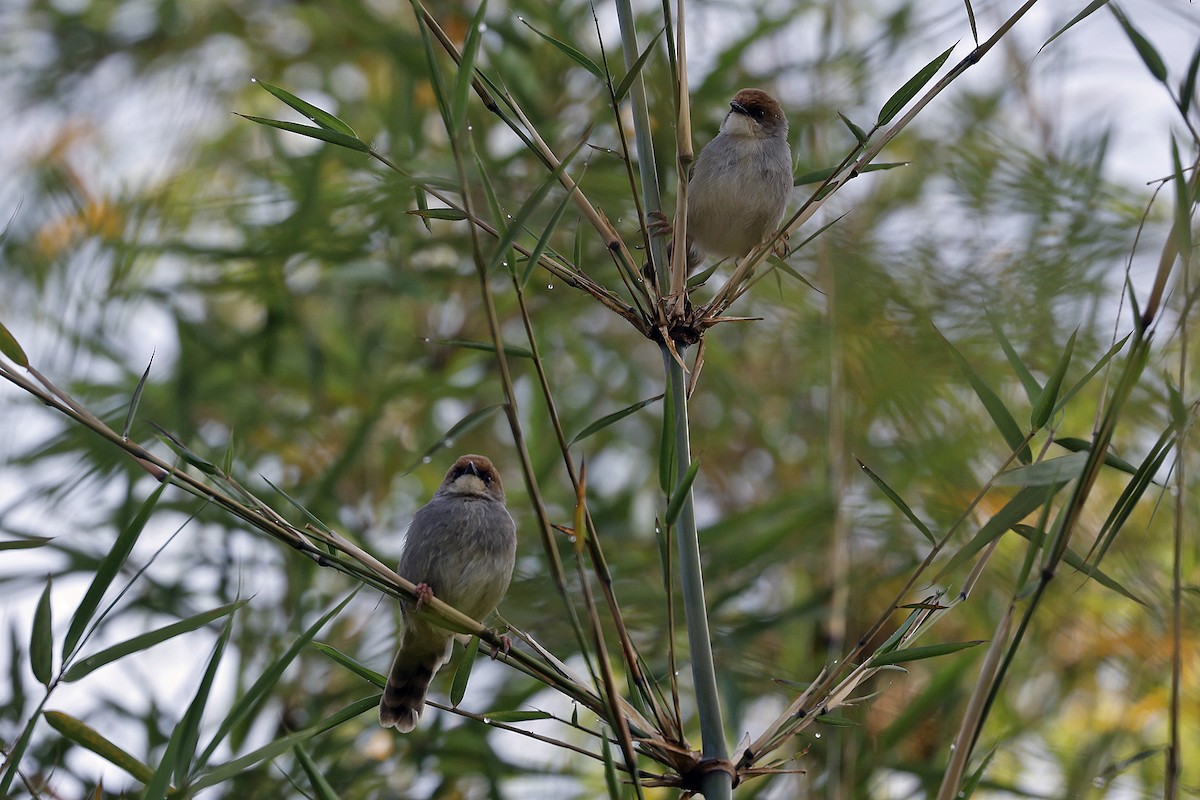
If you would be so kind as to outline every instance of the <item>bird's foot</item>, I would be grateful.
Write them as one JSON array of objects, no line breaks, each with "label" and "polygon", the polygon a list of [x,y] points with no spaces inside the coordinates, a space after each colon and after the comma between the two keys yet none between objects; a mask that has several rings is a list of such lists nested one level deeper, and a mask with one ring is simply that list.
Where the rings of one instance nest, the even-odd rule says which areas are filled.
[{"label": "bird's foot", "polygon": [[492,645],[490,655],[492,660],[496,660],[502,652],[506,657],[511,649],[511,639],[506,635],[499,635],[500,645]]},{"label": "bird's foot", "polygon": [[650,221],[647,224],[647,228],[651,235],[656,236],[673,236],[673,224],[661,210],[655,210],[647,213],[647,217]]},{"label": "bird's foot", "polygon": [[435,597],[433,589],[427,584],[423,582],[418,584],[414,587],[416,598],[415,610],[419,611]]}]

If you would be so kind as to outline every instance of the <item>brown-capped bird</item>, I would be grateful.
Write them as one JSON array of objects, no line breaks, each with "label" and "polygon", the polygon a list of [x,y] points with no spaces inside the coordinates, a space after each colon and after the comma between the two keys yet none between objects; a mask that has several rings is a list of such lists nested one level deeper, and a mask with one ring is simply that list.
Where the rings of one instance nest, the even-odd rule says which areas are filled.
[{"label": "brown-capped bird", "polygon": [[408,531],[406,543],[396,572],[418,586],[419,602],[401,601],[404,629],[380,704],[380,724],[403,733],[412,731],[425,704],[428,687],[436,671],[449,659],[454,634],[421,618],[413,612],[432,595],[478,621],[491,614],[507,590],[515,564],[515,525],[505,506],[505,497],[499,473],[488,458],[477,455],[463,455],[453,464],[432,499],[415,514]]}]

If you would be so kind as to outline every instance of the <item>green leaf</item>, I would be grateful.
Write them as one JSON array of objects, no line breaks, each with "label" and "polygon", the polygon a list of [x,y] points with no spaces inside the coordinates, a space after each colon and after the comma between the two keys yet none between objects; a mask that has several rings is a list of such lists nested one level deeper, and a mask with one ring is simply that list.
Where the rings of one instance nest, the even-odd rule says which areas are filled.
[{"label": "green leaf", "polygon": [[348,137],[358,139],[355,131],[345,122],[323,110],[304,101],[283,89],[252,77],[252,81],[313,122],[323,129],[340,133]]},{"label": "green leaf", "polygon": [[572,445],[610,426],[650,404],[658,401],[664,398],[663,393],[639,402],[605,416],[588,425],[571,439],[568,445]]},{"label": "green leaf", "polygon": [[998,486],[1044,486],[1073,480],[1079,476],[1088,460],[1088,452],[1079,452],[1064,456],[1043,460],[1033,464],[1023,466],[1000,473],[995,479],[994,484]]},{"label": "green leaf", "polygon": [[1024,435],[1009,411],[1002,401],[980,377],[961,353],[943,336],[943,340],[979,398],[1008,445],[1022,463],[1031,463],[1032,456]]},{"label": "green leaf", "polygon": [[542,234],[539,238],[527,261],[525,269],[520,279],[520,285],[522,289],[526,287],[542,256],[549,245],[551,237],[556,230],[567,208],[573,205],[572,193],[564,193]]},{"label": "green leaf", "polygon": [[0,353],[19,366],[26,369],[29,365],[28,358],[15,338],[4,325],[0,322]]},{"label": "green leaf", "polygon": [[558,49],[597,78],[604,79],[604,71],[591,59],[579,50],[570,45],[540,31],[534,27],[522,17],[517,17],[525,26]]},{"label": "green leaf", "polygon": [[1067,23],[1044,42],[1038,52],[1040,53],[1043,49],[1069,29],[1077,24],[1100,8],[1107,4],[1109,0],[1092,0],[1087,6]]},{"label": "green leaf", "polygon": [[320,140],[362,153],[369,153],[371,149],[369,145],[355,137],[324,128],[311,126],[238,113],[237,115],[247,120],[289,132]]},{"label": "green leaf", "polygon": [[478,8],[471,20],[463,47],[455,87],[452,106],[453,130],[459,132],[464,131],[474,69],[482,41],[484,28],[484,20],[487,4],[486,0],[481,0]]},{"label": "green leaf", "polygon": [[[1110,348],[1106,353],[1092,368],[1089,372],[1085,375],[1065,393],[1056,405],[1052,413],[1058,413],[1073,396],[1084,386],[1122,349],[1129,338],[1129,333]],[[1136,304],[1131,290],[1130,297],[1132,302]]]},{"label": "green leaf", "polygon": [[[1090,567],[1082,557],[1072,549],[1068,548],[1064,552],[1063,559],[1069,566],[1107,588],[1145,607],[1145,602],[1118,582],[1096,567]],[[1020,524],[1012,527],[1014,531],[1029,541],[1040,541],[1042,537],[1041,531],[1027,525]]]},{"label": "green leaf", "polygon": [[157,432],[158,438],[179,455],[188,463],[207,475],[218,475],[219,471],[215,464],[197,455],[172,434],[154,422],[150,422]]},{"label": "green leaf", "polygon": [[[799,186],[823,183],[838,172],[838,167],[831,167],[802,174],[794,177],[793,186]],[[864,174],[869,172],[890,170],[900,167],[908,166],[910,162],[883,162],[869,164],[861,170],[859,174]]]},{"label": "green leaf", "polygon": [[82,678],[99,668],[132,653],[142,651],[182,634],[193,631],[244,606],[249,601],[241,600],[200,613],[164,627],[135,637],[101,651],[77,662],[70,667],[63,676],[63,681],[70,683]]},{"label": "green leaf", "polygon": [[667,509],[664,521],[667,526],[673,526],[689,494],[699,469],[700,459],[696,458],[692,461],[687,471],[673,491]]},{"label": "green leaf", "polygon": [[651,40],[623,78],[614,92],[615,102],[620,102],[626,95],[641,71],[649,56],[654,50],[655,45],[666,29],[662,27]]},{"label": "green leaf", "polygon": [[299,744],[293,747],[293,753],[307,777],[316,797],[320,800],[339,800],[339,796],[306,751]]},{"label": "green leaf", "polygon": [[1135,49],[1154,78],[1165,84],[1167,76],[1167,70],[1161,56],[1154,47],[1129,21],[1125,14],[1115,5],[1110,5],[1109,8],[1117,19]]},{"label": "green leaf", "polygon": [[[469,349],[494,353],[496,348],[493,343],[458,339],[432,339],[425,341],[428,343]],[[533,353],[529,349],[511,345],[507,345],[503,348],[506,355],[513,357],[526,358],[533,358]]]},{"label": "green leaf", "polygon": [[817,723],[828,725],[834,727],[857,727],[861,724],[847,717],[830,713],[819,714],[817,718]]},{"label": "green leaf", "polygon": [[[1053,439],[1055,443],[1072,452],[1090,452],[1092,445],[1090,441],[1072,437],[1061,437]],[[1105,464],[1133,476],[1137,470],[1135,466],[1110,452],[1105,455]]]},{"label": "green leaf", "polygon": [[291,643],[285,651],[261,673],[251,686],[227,713],[210,741],[196,762],[197,769],[203,770],[217,747],[233,727],[246,717],[251,710],[267,698],[272,688],[277,684],[283,673],[302,649],[310,644],[317,633],[332,619],[342,611],[359,590],[361,586],[348,593],[346,597],[324,614],[299,637]]},{"label": "green leaf", "polygon": [[931,543],[936,545],[937,539],[933,533],[915,514],[899,495],[868,467],[860,460],[856,458],[857,462],[862,470],[897,508]]},{"label": "green leaf", "polygon": [[40,597],[34,614],[29,651],[32,671],[36,679],[45,686],[49,686],[52,677],[53,665],[53,651],[51,597],[52,578],[48,575],[45,587]]},{"label": "green leaf", "polygon": [[609,798],[621,798],[625,796],[620,790],[621,783],[617,773],[611,745],[610,737],[606,735],[601,737],[602,749],[602,757],[604,766],[606,786]]},{"label": "green leaf", "polygon": [[50,725],[70,741],[98,755],[105,760],[123,770],[142,783],[148,783],[155,772],[151,768],[78,719],[59,711],[46,711],[43,716]]},{"label": "green leaf", "polygon": [[494,404],[472,412],[462,419],[448,430],[411,465],[402,474],[407,474],[420,465],[429,462],[433,454],[453,444],[455,437],[470,431],[479,426],[497,412],[503,408],[504,404]]},{"label": "green leaf", "polygon": [[458,707],[464,697],[468,682],[475,663],[480,641],[478,636],[472,636],[465,647],[465,651],[454,674],[450,694],[450,699],[452,707]]},{"label": "green leaf", "polygon": [[368,682],[381,689],[385,686],[386,680],[382,674],[375,671],[348,655],[327,644],[320,642],[314,642],[311,647],[361,677]]},{"label": "green leaf", "polygon": [[30,549],[44,546],[53,540],[53,537],[30,537],[25,539],[0,542],[0,551]]},{"label": "green leaf", "polygon": [[1096,554],[1092,563],[1099,564],[1108,548],[1131,514],[1148,487],[1154,483],[1154,475],[1158,473],[1167,456],[1172,452],[1177,443],[1175,426],[1171,425],[1164,430],[1139,467],[1133,471],[1133,477],[1119,496],[1102,526],[1092,549]]},{"label": "green leaf", "polygon": [[1045,388],[1038,396],[1037,402],[1033,404],[1033,410],[1030,416],[1030,422],[1033,427],[1034,431],[1040,431],[1050,419],[1050,415],[1055,408],[1058,401],[1058,392],[1062,391],[1062,380],[1067,377],[1067,369],[1070,365],[1070,358],[1075,350],[1075,336],[1079,334],[1079,329],[1075,329],[1067,340],[1067,346],[1058,357],[1058,362],[1046,383]]},{"label": "green leaf", "polygon": [[353,702],[344,709],[315,725],[298,732],[282,737],[267,745],[222,765],[205,774],[191,785],[191,790],[196,793],[205,788],[225,782],[263,761],[272,759],[300,744],[367,711],[374,709],[379,704],[379,694]]},{"label": "green leaf", "polygon": [[188,780],[199,736],[199,729],[215,675],[232,631],[232,618],[228,617],[221,633],[215,644],[206,669],[191,703],[172,733],[172,739],[178,739],[178,743],[174,749],[174,773],[176,785],[186,785]]},{"label": "green leaf", "polygon": [[1021,382],[1031,405],[1035,403],[1037,399],[1042,393],[1042,387],[1037,381],[1016,352],[993,313],[989,310],[986,316],[1010,364],[1013,368]]},{"label": "green leaf", "polygon": [[675,474],[675,430],[674,425],[673,392],[669,380],[665,388],[658,464],[660,487],[664,494],[670,496]]},{"label": "green leaf", "polygon": [[859,126],[854,123],[842,112],[838,111],[838,116],[850,131],[856,140],[860,145],[866,143],[868,138],[864,130]]},{"label": "green leaf", "polygon": [[1029,486],[1020,489],[1014,497],[984,524],[973,538],[957,552],[939,572],[934,581],[953,571],[1030,514],[1045,502],[1049,502],[1053,496],[1064,484],[1049,487]]},{"label": "green leaf", "polygon": [[168,484],[162,481],[141,505],[132,521],[123,529],[98,567],[87,591],[74,612],[62,645],[62,657],[65,663],[75,654],[75,649],[103,597],[139,538],[147,522]]},{"label": "green leaf", "polygon": [[966,9],[973,40],[978,48],[979,42],[978,32],[975,15],[970,0],[965,0]]},{"label": "green leaf", "polygon": [[483,715],[485,719],[489,721],[509,723],[552,719],[553,717],[550,713],[543,711],[532,711],[509,710],[501,711],[489,712]]},{"label": "green leaf", "polygon": [[876,125],[881,126],[890,122],[916,95],[937,72],[948,58],[958,43],[956,43],[927,64],[888,99],[881,109]]},{"label": "green leaf", "polygon": [[1192,248],[1191,223],[1192,211],[1192,198],[1188,183],[1184,175],[1177,144],[1172,137],[1171,145],[1175,193],[1173,233],[1176,239],[1177,250],[1186,259],[1190,259]]},{"label": "green leaf", "polygon": [[961,642],[934,644],[903,649],[880,654],[871,659],[868,666],[877,667],[892,664],[897,664],[942,656],[978,646],[986,640],[973,640]]},{"label": "green leaf", "polygon": [[1197,74],[1200,69],[1200,44],[1194,52],[1180,87],[1180,111],[1186,117],[1194,100],[1197,80]]},{"label": "green leaf", "polygon": [[434,209],[424,208],[422,209],[412,210],[406,211],[407,214],[427,220],[432,219],[452,221],[459,221],[466,220],[467,216],[464,212],[457,209],[447,208],[438,208]]}]

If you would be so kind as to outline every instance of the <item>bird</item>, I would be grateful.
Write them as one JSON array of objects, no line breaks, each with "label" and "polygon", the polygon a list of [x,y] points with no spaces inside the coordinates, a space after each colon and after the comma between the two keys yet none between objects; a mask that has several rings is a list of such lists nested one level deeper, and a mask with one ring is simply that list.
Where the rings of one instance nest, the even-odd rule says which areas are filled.
[{"label": "bird", "polygon": [[688,187],[687,231],[689,268],[694,267],[707,255],[718,259],[740,258],[768,239],[781,223],[793,185],[792,154],[787,140],[788,122],[779,102],[764,90],[744,87],[734,95],[718,135],[703,148],[693,164]]},{"label": "bird", "polygon": [[515,563],[516,538],[515,525],[505,505],[505,496],[499,472],[487,457],[471,454],[458,457],[430,501],[414,514],[396,572],[416,586],[417,600],[400,600],[404,628],[380,703],[380,724],[406,734],[415,728],[432,678],[450,656],[454,634],[415,613],[434,596],[477,621],[491,615],[507,591]]}]

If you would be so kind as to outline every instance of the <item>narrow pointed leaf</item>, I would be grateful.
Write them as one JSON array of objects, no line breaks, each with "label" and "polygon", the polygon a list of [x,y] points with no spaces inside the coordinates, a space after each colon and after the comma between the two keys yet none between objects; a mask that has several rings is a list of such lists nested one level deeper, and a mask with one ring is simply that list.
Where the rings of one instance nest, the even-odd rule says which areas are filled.
[{"label": "narrow pointed leaf", "polygon": [[1135,49],[1154,78],[1165,84],[1167,76],[1167,69],[1161,56],[1150,42],[1129,21],[1125,14],[1115,5],[1108,6],[1120,24]]},{"label": "narrow pointed leaf", "polygon": [[208,611],[200,613],[159,629],[135,637],[80,660],[71,666],[63,676],[64,682],[75,682],[101,667],[132,653],[142,651],[182,634],[196,630],[244,606],[249,601],[243,600],[224,605]]},{"label": "narrow pointed leaf", "polygon": [[196,762],[196,769],[203,770],[219,744],[234,727],[247,716],[250,711],[261,704],[278,682],[284,672],[302,649],[310,644],[317,633],[332,619],[340,613],[359,591],[357,587],[324,614],[299,637],[268,667],[262,672],[251,686],[227,713],[210,741]]},{"label": "narrow pointed leaf", "polygon": [[238,116],[253,122],[316,139],[364,153],[370,152],[370,146],[356,137],[344,134],[337,131],[295,123],[249,115],[239,113]]},{"label": "narrow pointed leaf", "polygon": [[[1090,567],[1082,557],[1071,548],[1064,551],[1063,560],[1076,571],[1095,581],[1101,585],[1145,607],[1145,602],[1110,576],[1095,567]],[[1030,541],[1040,540],[1041,532],[1027,525],[1015,525],[1012,529],[1020,535]]]},{"label": "narrow pointed leaf", "polygon": [[0,551],[29,549],[41,547],[53,541],[53,537],[28,537],[30,538],[0,542]]},{"label": "narrow pointed leaf", "polygon": [[97,731],[76,718],[59,711],[45,711],[44,716],[49,725],[72,742],[98,755],[105,760],[123,770],[142,783],[148,783],[155,772],[150,767],[106,738]]},{"label": "narrow pointed leaf", "polygon": [[664,494],[670,495],[675,473],[675,431],[672,401],[672,389],[668,381],[664,395],[662,422],[662,431],[660,437],[659,468],[659,475],[660,487]]},{"label": "narrow pointed leaf", "polygon": [[26,369],[29,365],[28,358],[15,338],[4,325],[0,322],[0,353],[19,366]]},{"label": "narrow pointed leaf", "polygon": [[303,100],[281,88],[254,78],[252,81],[313,122],[322,128],[343,134],[348,137],[358,139],[355,131],[345,122],[333,115]]},{"label": "narrow pointed leaf", "polygon": [[215,464],[201,457],[191,450],[172,434],[154,422],[148,423],[156,429],[158,437],[188,463],[207,475],[218,475],[219,471]]},{"label": "narrow pointed leaf", "polygon": [[305,774],[318,800],[339,800],[339,796],[325,777],[311,757],[303,747],[296,745],[293,749],[293,753]]},{"label": "narrow pointed leaf", "polygon": [[465,651],[454,674],[450,694],[450,699],[452,707],[458,707],[463,698],[475,663],[480,641],[478,636],[472,636],[466,646]]},{"label": "narrow pointed leaf", "polygon": [[949,48],[927,64],[911,78],[885,102],[881,110],[876,125],[881,126],[887,124],[909,103],[937,72],[948,58],[956,45]]},{"label": "narrow pointed leaf", "polygon": [[[431,339],[428,343],[475,350],[494,353],[496,348],[492,343],[479,341],[456,339]],[[522,358],[532,358],[533,354],[529,349],[512,345],[505,345],[503,349],[507,356]]]},{"label": "narrow pointed leaf", "polygon": [[975,15],[970,0],[965,0],[966,9],[973,40],[977,47],[979,44],[978,32]]},{"label": "narrow pointed leaf", "polygon": [[1180,110],[1183,115],[1187,115],[1195,98],[1198,71],[1200,71],[1200,44],[1198,44],[1187,69],[1185,77],[1180,86]]},{"label": "narrow pointed leaf", "polygon": [[946,338],[942,337],[956,361],[1008,445],[1017,455],[1020,461],[1027,464],[1031,462],[1032,456],[1024,435],[1013,417],[1003,402],[975,371],[961,353]]},{"label": "narrow pointed leaf", "polygon": [[[1057,444],[1073,452],[1090,452],[1092,445],[1091,441],[1072,437],[1060,437],[1052,440]],[[1127,461],[1111,453],[1106,453],[1105,458],[1105,464],[1131,475],[1136,474],[1137,468]]]},{"label": "narrow pointed leaf", "polygon": [[405,213],[418,217],[426,221],[431,219],[451,221],[461,221],[467,219],[466,213],[457,209],[447,208],[421,208],[414,210],[410,210]]},{"label": "narrow pointed leaf", "polygon": [[548,247],[552,235],[556,231],[567,208],[574,204],[571,193],[564,193],[538,241],[527,260],[525,269],[520,279],[520,285],[523,289],[528,283],[542,256]]},{"label": "narrow pointed leaf", "polygon": [[489,712],[483,715],[487,720],[492,721],[509,723],[552,719],[553,717],[550,713],[543,711],[519,711],[505,710],[501,711]]},{"label": "narrow pointed leaf", "polygon": [[1176,239],[1177,252],[1183,255],[1186,263],[1190,256],[1192,250],[1191,221],[1193,204],[1188,182],[1183,171],[1177,144],[1173,138],[1171,144],[1175,195],[1173,232]]},{"label": "narrow pointed leaf", "polygon": [[916,515],[898,494],[860,460],[855,459],[864,472],[896,507],[932,544],[936,544],[937,538],[933,533]]},{"label": "narrow pointed leaf", "polygon": [[48,576],[45,587],[40,597],[34,614],[29,651],[32,672],[37,680],[47,687],[52,679],[53,663],[53,650],[51,596],[52,579]]},{"label": "narrow pointed leaf", "polygon": [[472,412],[462,419],[448,430],[407,469],[404,474],[409,473],[419,465],[427,462],[433,454],[453,444],[455,437],[470,431],[482,424],[498,411],[503,408],[503,404],[494,404]]},{"label": "narrow pointed leaf", "polygon": [[1052,42],[1071,28],[1107,4],[1110,0],[1092,0],[1088,5],[1067,23],[1046,40],[1039,49],[1039,53]]},{"label": "narrow pointed leaf", "polygon": [[838,111],[838,116],[850,131],[859,144],[865,144],[868,137],[864,130],[859,126],[854,123],[842,112]]},{"label": "narrow pointed leaf", "polygon": [[1033,464],[1023,466],[1000,473],[993,483],[998,486],[1043,486],[1073,480],[1080,475],[1089,457],[1088,452],[1079,452],[1068,455],[1043,460]]},{"label": "narrow pointed leaf", "polygon": [[673,526],[691,490],[692,485],[698,473],[700,461],[697,457],[690,465],[687,471],[673,491],[664,519],[666,525]]},{"label": "narrow pointed leaf", "polygon": [[641,72],[644,65],[648,58],[654,50],[656,44],[666,29],[661,27],[620,82],[614,92],[615,101],[620,102],[626,95]]},{"label": "narrow pointed leaf", "polygon": [[1010,364],[1013,368],[1022,384],[1031,405],[1035,403],[1037,399],[1042,393],[1042,387],[1026,366],[1013,347],[1003,330],[995,315],[989,312],[987,318]]},{"label": "narrow pointed leaf", "polygon": [[[1100,360],[1077,382],[1063,395],[1055,407],[1053,413],[1058,413],[1072,397],[1090,381],[1124,346],[1131,334],[1128,334],[1110,348]],[[1137,305],[1131,290],[1130,295],[1132,304]]]},{"label": "narrow pointed leaf", "polygon": [[942,656],[978,646],[985,640],[973,640],[970,641],[934,644],[903,649],[881,654],[871,659],[870,666],[875,667],[891,664],[897,664]]},{"label": "narrow pointed leaf", "polygon": [[162,481],[141,505],[132,521],[123,529],[98,567],[87,591],[74,612],[62,645],[62,657],[64,662],[74,655],[75,649],[107,590],[125,562],[168,484]]},{"label": "narrow pointed leaf", "polygon": [[354,658],[323,642],[312,642],[312,648],[361,677],[368,682],[381,689],[385,686],[386,679],[382,674],[371,669]]},{"label": "narrow pointed leaf", "polygon": [[664,398],[664,394],[660,394],[636,403],[599,419],[587,426],[572,438],[568,445],[573,445],[631,415],[643,408]]},{"label": "narrow pointed leaf", "polygon": [[1064,484],[1049,487],[1031,486],[1023,488],[983,525],[974,537],[958,551],[939,572],[934,581],[947,574],[952,572],[1043,504],[1050,501],[1053,496]]},{"label": "narrow pointed leaf", "polygon": [[453,100],[453,109],[454,131],[464,131],[475,65],[481,45],[484,29],[484,20],[487,4],[486,0],[482,0],[470,22],[466,38],[461,53],[461,59],[455,84]]},{"label": "narrow pointed leaf", "polygon": [[576,48],[538,30],[521,17],[521,22],[532,31],[554,46],[597,78],[604,79],[604,71],[593,60]]},{"label": "narrow pointed leaf", "polygon": [[199,728],[215,676],[232,631],[232,618],[227,618],[223,629],[215,644],[204,674],[191,703],[173,732],[171,738],[179,738],[179,743],[175,749],[174,772],[176,785],[184,785],[188,779],[199,736]]}]

